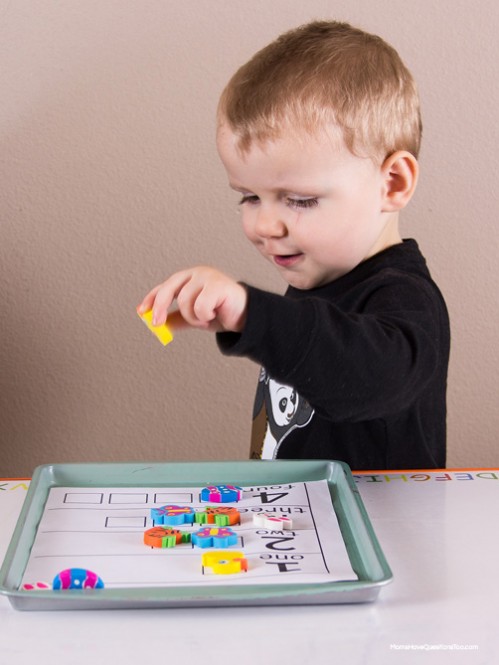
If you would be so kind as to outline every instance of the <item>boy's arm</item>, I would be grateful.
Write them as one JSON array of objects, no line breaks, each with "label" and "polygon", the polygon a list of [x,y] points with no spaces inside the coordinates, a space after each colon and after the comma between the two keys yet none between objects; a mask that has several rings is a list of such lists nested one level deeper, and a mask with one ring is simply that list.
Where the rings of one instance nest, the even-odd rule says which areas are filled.
[{"label": "boy's arm", "polygon": [[410,405],[431,379],[438,361],[441,327],[441,313],[431,286],[424,283],[416,285],[395,282],[372,293],[361,314],[348,314],[326,300],[310,297],[295,300],[248,287],[248,304],[246,325],[241,335],[227,334],[217,335],[220,348],[224,354],[247,357],[263,365],[274,379],[291,386],[322,415],[338,422],[363,420],[387,416]]}]

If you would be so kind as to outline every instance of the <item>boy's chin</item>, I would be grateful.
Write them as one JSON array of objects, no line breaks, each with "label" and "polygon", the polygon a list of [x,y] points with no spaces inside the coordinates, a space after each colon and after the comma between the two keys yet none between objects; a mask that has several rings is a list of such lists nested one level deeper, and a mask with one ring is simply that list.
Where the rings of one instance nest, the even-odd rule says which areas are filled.
[{"label": "boy's chin", "polygon": [[322,286],[334,280],[332,277],[326,276],[321,277],[315,276],[311,276],[300,274],[289,274],[291,273],[283,274],[281,271],[281,275],[287,283],[290,286],[298,290],[311,290]]}]

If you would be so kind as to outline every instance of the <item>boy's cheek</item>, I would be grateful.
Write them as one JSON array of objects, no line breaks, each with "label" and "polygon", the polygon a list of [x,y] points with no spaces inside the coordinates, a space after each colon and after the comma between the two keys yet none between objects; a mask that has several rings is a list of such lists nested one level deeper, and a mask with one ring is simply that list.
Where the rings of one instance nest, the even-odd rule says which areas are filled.
[{"label": "boy's cheek", "polygon": [[251,215],[245,214],[242,221],[242,226],[244,234],[248,240],[254,244],[258,244],[258,237],[255,231],[255,226],[249,218]]}]

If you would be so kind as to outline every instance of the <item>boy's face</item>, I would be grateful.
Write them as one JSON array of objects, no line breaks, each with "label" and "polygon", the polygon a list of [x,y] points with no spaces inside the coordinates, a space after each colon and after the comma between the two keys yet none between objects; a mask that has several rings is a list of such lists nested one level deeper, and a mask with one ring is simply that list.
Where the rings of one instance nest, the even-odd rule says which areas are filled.
[{"label": "boy's face", "polygon": [[299,142],[294,136],[284,137],[263,144],[253,143],[245,154],[237,148],[237,138],[226,125],[219,129],[217,140],[218,149],[232,188],[241,194],[240,203],[244,232],[264,257],[276,266],[286,282],[299,289],[309,289],[326,284],[347,273],[364,260],[386,248],[401,241],[398,231],[397,214],[383,211],[384,196],[386,189],[384,171],[370,159],[353,155],[340,139],[307,137]]}]

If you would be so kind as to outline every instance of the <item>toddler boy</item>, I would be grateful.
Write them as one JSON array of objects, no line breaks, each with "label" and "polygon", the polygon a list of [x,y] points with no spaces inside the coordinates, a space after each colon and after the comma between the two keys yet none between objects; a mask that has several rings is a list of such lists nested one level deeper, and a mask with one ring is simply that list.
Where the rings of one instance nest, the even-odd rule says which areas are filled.
[{"label": "toddler boy", "polygon": [[340,22],[317,21],[284,34],[262,50],[235,73],[222,94],[218,112],[217,146],[232,188],[239,193],[243,231],[265,259],[274,265],[289,286],[282,296],[239,283],[215,268],[200,266],[176,273],[146,295],[138,310],[144,312],[152,308],[154,324],[165,323],[168,308],[176,299],[179,317],[192,326],[215,332],[222,353],[250,358],[262,366],[255,403],[252,444],[252,457],[344,460],[355,470],[445,467],[446,386],[450,336],[446,306],[415,240],[401,240],[398,215],[411,199],[417,183],[421,125],[418,96],[413,79],[393,48],[379,38]]}]

